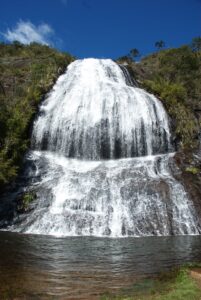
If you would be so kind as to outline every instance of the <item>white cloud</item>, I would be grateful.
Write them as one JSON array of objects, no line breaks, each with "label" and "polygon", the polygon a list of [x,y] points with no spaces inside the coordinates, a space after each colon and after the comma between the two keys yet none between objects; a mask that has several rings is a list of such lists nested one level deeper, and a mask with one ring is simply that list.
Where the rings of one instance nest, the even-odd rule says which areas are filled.
[{"label": "white cloud", "polygon": [[51,38],[54,34],[54,31],[49,24],[43,23],[37,26],[30,22],[29,21],[27,22],[20,20],[13,29],[7,29],[7,30],[3,35],[5,39],[11,42],[16,41],[18,41],[24,44],[28,44],[32,42],[35,42],[43,44],[48,44],[46,45],[52,44],[51,39]]}]

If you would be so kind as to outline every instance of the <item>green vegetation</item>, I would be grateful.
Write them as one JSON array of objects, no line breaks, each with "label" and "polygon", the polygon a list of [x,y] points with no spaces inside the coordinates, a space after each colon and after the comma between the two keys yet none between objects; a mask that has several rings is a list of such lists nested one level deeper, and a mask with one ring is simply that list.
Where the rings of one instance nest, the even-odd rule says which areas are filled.
[{"label": "green vegetation", "polygon": [[20,212],[24,212],[28,210],[30,203],[34,201],[36,198],[36,193],[33,191],[28,191],[24,193],[18,201],[18,211]]},{"label": "green vegetation", "polygon": [[[163,102],[169,115],[172,119],[173,128],[176,137],[180,144],[181,148],[187,149],[196,147],[198,142],[198,135],[200,131],[201,121],[201,84],[201,38],[199,37],[194,39],[190,45],[186,45],[179,48],[162,50],[158,52],[143,58],[139,63],[135,63],[128,59],[125,59],[129,68],[137,79],[141,87],[142,87],[159,97]],[[118,61],[122,63],[122,57]],[[161,42],[159,46],[164,46]]]},{"label": "green vegetation", "polygon": [[201,37],[197,37],[193,39],[191,45],[192,50],[195,52],[201,51]]},{"label": "green vegetation", "polygon": [[201,290],[198,285],[198,284],[195,280],[191,278],[188,268],[183,268],[183,269],[161,275],[158,279],[148,279],[142,280],[133,285],[130,289],[122,290],[119,295],[112,295],[104,296],[100,299],[105,300],[110,300],[114,299],[119,300],[201,300]]},{"label": "green vegetation", "polygon": [[197,175],[200,171],[200,169],[196,167],[194,167],[190,166],[192,167],[187,167],[186,170],[186,172],[192,173],[193,175]]},{"label": "green vegetation", "polygon": [[131,59],[131,60],[136,61],[134,60],[138,57],[140,57],[140,53],[138,49],[134,48],[135,49],[131,49],[129,54]]},{"label": "green vegetation", "polygon": [[23,45],[18,42],[11,44],[0,43],[0,189],[7,184],[11,183],[15,178],[19,171],[23,156],[29,145],[29,132],[32,121],[37,111],[38,106],[44,96],[50,89],[59,75],[63,72],[68,64],[74,60],[72,56],[66,53],[62,53],[45,45],[34,43],[27,45]]},{"label": "green vegetation", "polygon": [[123,63],[126,62],[130,64],[131,63],[135,61],[137,57],[138,59],[141,55],[138,49],[136,48],[134,48],[130,50],[128,54],[119,58],[118,61],[119,63]]},{"label": "green vegetation", "polygon": [[162,40],[160,40],[155,43],[155,47],[159,50],[160,50],[165,47],[165,42]]},{"label": "green vegetation", "polygon": [[[159,52],[157,56],[151,59],[157,60],[158,61],[153,63],[158,66],[153,71],[149,79],[145,79],[143,82],[143,86],[147,89],[160,97],[164,103],[169,114],[176,123],[175,133],[181,142],[181,147],[194,147],[196,143],[196,138],[199,131],[199,125],[194,113],[197,107],[200,103],[201,88],[200,84],[201,78],[201,60],[197,53],[193,52],[191,48],[187,46],[180,47],[182,48],[166,50]],[[146,65],[148,63],[145,58],[142,63]]]}]

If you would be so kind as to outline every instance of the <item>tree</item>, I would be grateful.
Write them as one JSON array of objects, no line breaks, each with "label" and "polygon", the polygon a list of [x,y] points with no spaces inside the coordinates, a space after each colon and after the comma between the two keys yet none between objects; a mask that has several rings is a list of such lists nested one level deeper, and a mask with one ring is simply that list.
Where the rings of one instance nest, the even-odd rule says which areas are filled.
[{"label": "tree", "polygon": [[193,38],[191,45],[191,48],[193,52],[196,52],[201,51],[201,37],[197,37]]},{"label": "tree", "polygon": [[129,57],[133,60],[135,60],[135,58],[140,56],[140,53],[138,49],[134,48],[130,50]]},{"label": "tree", "polygon": [[117,60],[121,62],[125,62],[129,63],[130,62],[130,58],[129,55],[125,55],[120,57],[117,59]]},{"label": "tree", "polygon": [[12,42],[14,43],[13,44],[16,49],[23,48],[23,44],[20,42],[16,40]]},{"label": "tree", "polygon": [[165,42],[162,40],[160,40],[155,43],[155,47],[159,50],[160,50],[165,47]]}]

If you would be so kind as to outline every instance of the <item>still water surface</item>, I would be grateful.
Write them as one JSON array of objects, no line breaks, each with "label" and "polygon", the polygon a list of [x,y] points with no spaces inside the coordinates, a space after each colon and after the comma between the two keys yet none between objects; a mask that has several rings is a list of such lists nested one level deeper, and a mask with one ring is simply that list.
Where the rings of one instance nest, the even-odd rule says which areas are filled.
[{"label": "still water surface", "polygon": [[159,272],[167,270],[175,266],[190,262],[201,261],[201,236],[161,237],[131,238],[112,239],[106,238],[79,237],[57,238],[49,236],[33,235],[27,235],[5,232],[0,232],[0,299],[5,296],[17,299],[97,299],[105,292],[118,292],[118,289],[128,286],[135,282],[137,278],[144,276],[157,275]]}]

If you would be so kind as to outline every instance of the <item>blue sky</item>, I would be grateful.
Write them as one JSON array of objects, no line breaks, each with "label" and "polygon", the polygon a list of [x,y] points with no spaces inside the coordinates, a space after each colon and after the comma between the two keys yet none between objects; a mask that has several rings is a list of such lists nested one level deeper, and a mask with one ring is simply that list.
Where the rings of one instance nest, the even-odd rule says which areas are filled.
[{"label": "blue sky", "polygon": [[111,58],[115,58],[127,54],[131,48],[137,48],[144,55],[154,51],[154,45],[157,40],[164,40],[167,47],[176,47],[190,42],[193,37],[201,35],[201,0],[0,0],[0,39],[6,41],[11,41],[15,39],[19,39],[24,43],[28,43],[33,40],[43,43],[48,43],[64,51],[67,51],[80,58],[86,57]]}]

